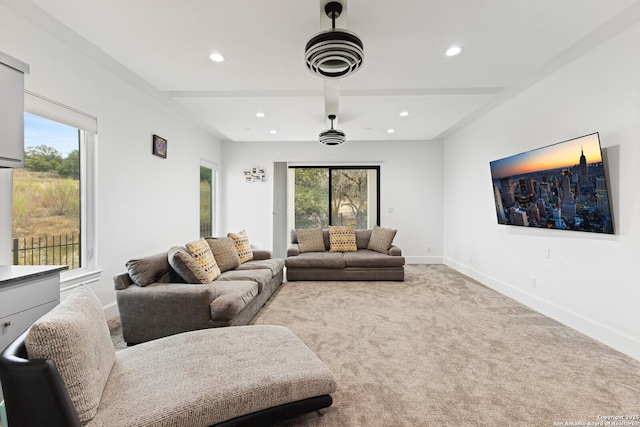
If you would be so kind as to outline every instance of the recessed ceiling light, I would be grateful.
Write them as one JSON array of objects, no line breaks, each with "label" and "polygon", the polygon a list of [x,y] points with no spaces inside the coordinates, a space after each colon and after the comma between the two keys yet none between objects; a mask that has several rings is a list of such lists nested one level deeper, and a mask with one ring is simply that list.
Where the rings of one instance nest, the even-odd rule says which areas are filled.
[{"label": "recessed ceiling light", "polygon": [[452,46],[445,52],[446,56],[450,56],[449,57],[458,55],[462,50],[462,48],[458,46]]},{"label": "recessed ceiling light", "polygon": [[395,132],[395,130],[393,129],[389,129],[388,128],[387,133],[391,133],[390,134]]},{"label": "recessed ceiling light", "polygon": [[256,117],[260,118],[264,118],[265,117],[265,113],[261,112],[257,112],[256,115]]},{"label": "recessed ceiling light", "polygon": [[224,57],[222,54],[215,52],[213,53],[211,53],[209,57],[212,61],[217,62],[222,62],[224,61]]},{"label": "recessed ceiling light", "polygon": [[398,114],[402,117],[406,117],[409,116],[410,112],[409,114],[409,111],[402,111]]},{"label": "recessed ceiling light", "polygon": [[270,134],[275,134],[278,132],[276,130],[272,129],[271,131],[270,129]]}]

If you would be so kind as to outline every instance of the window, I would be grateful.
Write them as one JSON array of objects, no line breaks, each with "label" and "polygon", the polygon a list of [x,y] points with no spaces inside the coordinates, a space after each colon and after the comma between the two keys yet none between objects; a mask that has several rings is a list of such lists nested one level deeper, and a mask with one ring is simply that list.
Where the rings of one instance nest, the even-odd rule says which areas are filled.
[{"label": "window", "polygon": [[200,172],[200,237],[211,236],[215,234],[215,226],[214,222],[215,214],[214,205],[215,197],[215,182],[216,172],[215,165],[212,163],[201,159]]},{"label": "window", "polygon": [[70,270],[82,267],[82,258],[80,224],[80,131],[76,128],[69,126],[29,113],[25,113],[25,167],[13,170],[12,254],[13,265],[68,265]]},{"label": "window", "polygon": [[25,168],[12,171],[13,190],[11,256],[14,265],[67,265],[69,270],[62,275],[62,280],[95,269],[95,185],[96,119],[29,92],[25,92]]},{"label": "window", "polygon": [[293,223],[291,228],[313,228],[318,227],[325,228],[329,225],[353,225],[358,229],[372,228],[374,224],[379,224],[379,167],[291,167],[290,178],[293,182],[293,192],[290,205],[293,209]]}]

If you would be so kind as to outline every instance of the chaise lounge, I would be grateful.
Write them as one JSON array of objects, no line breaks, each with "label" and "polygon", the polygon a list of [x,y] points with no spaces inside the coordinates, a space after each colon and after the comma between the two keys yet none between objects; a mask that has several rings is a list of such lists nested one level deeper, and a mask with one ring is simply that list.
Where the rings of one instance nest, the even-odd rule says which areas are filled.
[{"label": "chaise lounge", "polygon": [[0,354],[0,379],[3,387],[9,426],[14,427],[58,427],[182,426],[189,427],[266,425],[274,421],[330,406],[336,385],[333,375],[305,344],[286,328],[278,326],[247,326],[198,330],[155,340],[115,352],[100,303],[91,289],[83,286],[76,289],[58,306],[39,320]]}]

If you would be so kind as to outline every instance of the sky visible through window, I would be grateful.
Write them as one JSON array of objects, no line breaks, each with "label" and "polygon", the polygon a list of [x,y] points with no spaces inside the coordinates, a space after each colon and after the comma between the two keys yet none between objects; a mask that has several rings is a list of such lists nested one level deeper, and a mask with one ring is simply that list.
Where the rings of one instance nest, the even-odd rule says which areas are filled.
[{"label": "sky visible through window", "polygon": [[72,151],[78,149],[78,131],[76,128],[53,121],[36,115],[25,112],[25,148],[35,147],[41,145],[45,145],[56,149],[64,158]]}]

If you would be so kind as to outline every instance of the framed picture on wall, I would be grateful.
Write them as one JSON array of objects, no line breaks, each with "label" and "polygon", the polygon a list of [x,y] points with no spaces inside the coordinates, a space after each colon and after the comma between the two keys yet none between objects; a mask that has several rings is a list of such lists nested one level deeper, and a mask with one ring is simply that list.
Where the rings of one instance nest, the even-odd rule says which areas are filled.
[{"label": "framed picture on wall", "polygon": [[167,158],[167,140],[157,135],[153,135],[152,154],[162,158]]}]

